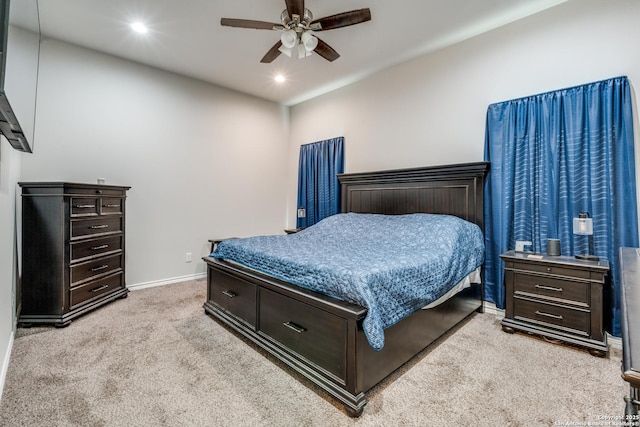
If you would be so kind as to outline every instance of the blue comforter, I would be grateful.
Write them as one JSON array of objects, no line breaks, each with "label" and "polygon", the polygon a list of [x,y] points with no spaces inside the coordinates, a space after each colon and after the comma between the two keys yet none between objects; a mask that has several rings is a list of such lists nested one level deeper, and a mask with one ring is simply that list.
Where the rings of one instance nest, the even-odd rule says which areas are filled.
[{"label": "blue comforter", "polygon": [[304,230],[292,235],[261,236],[223,241],[210,256],[217,258],[228,259],[294,284],[366,307],[368,311],[363,323],[363,328],[372,349],[381,350],[384,344],[384,329],[393,325],[410,314],[440,297],[483,262],[484,252],[484,240],[480,228],[476,225],[453,216],[428,214],[387,215],[346,213],[331,216]]}]

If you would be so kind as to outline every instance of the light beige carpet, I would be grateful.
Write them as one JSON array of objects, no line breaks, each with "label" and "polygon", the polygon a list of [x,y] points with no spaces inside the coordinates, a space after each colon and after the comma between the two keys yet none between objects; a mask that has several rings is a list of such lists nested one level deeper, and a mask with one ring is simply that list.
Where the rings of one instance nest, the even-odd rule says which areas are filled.
[{"label": "light beige carpet", "polygon": [[0,409],[0,426],[426,426],[549,426],[564,423],[596,423],[623,413],[626,385],[620,377],[620,352],[605,359],[591,356],[588,352],[519,334],[510,335],[501,331],[499,322],[493,315],[477,314],[445,339],[424,352],[372,391],[362,417],[351,420],[332,399],[204,314],[202,305],[206,297],[206,282],[201,280],[130,292],[129,298],[117,301],[80,318],[64,329],[44,327],[17,330]]}]

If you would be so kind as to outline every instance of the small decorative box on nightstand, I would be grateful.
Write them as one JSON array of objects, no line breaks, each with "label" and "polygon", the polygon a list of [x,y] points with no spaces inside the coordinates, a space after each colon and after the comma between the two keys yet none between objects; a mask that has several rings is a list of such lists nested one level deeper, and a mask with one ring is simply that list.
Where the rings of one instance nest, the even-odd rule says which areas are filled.
[{"label": "small decorative box on nightstand", "polygon": [[608,260],[586,261],[567,256],[556,256],[534,255],[511,251],[500,255],[505,263],[506,311],[502,324],[503,331],[512,333],[519,330],[587,347],[592,354],[598,356],[606,356],[608,350],[607,339],[603,325],[603,288],[609,269]]}]

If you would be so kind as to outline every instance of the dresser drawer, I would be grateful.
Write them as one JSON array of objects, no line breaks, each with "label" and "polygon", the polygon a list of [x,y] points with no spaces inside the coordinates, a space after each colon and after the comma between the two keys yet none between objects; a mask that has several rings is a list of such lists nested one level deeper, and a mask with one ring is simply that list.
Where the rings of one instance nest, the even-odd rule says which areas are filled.
[{"label": "dresser drawer", "polygon": [[70,280],[71,286],[75,286],[79,283],[87,280],[95,276],[117,271],[121,271],[123,267],[123,258],[121,254],[115,254],[117,255],[103,257],[94,260],[73,265],[70,269]]},{"label": "dresser drawer", "polygon": [[123,228],[122,223],[123,218],[121,216],[115,217],[100,217],[88,219],[75,219],[71,221],[71,239],[73,239],[106,233],[120,232]]},{"label": "dresser drawer", "polygon": [[257,290],[255,285],[249,282],[236,280],[225,273],[213,270],[209,270],[209,276],[208,299],[216,304],[234,316],[242,320],[255,327],[256,323],[256,306]]},{"label": "dresser drawer", "polygon": [[122,188],[123,187],[115,188],[107,186],[94,186],[84,187],[66,186],[65,189],[66,194],[73,196],[76,195],[87,195],[111,196],[115,197],[122,196],[125,194]]},{"label": "dresser drawer", "polygon": [[516,262],[512,265],[516,272],[521,271],[533,272],[565,277],[589,279],[591,276],[591,272],[586,269],[574,269],[559,265],[536,263],[520,263]]},{"label": "dresser drawer", "polygon": [[588,307],[590,303],[590,286],[589,282],[565,281],[549,277],[517,273],[515,275],[514,289],[515,295],[525,293],[535,295],[541,297],[563,300]]},{"label": "dresser drawer", "polygon": [[101,214],[105,215],[112,214],[122,214],[123,210],[124,200],[119,198],[105,198],[100,199],[100,205],[101,211],[100,209]]},{"label": "dresser drawer", "polygon": [[120,251],[124,248],[122,242],[123,238],[122,234],[117,236],[107,237],[88,240],[78,241],[71,244],[71,263],[76,262],[85,258],[89,258],[116,251]]},{"label": "dresser drawer", "polygon": [[346,380],[346,364],[347,320],[288,297],[265,289],[260,289],[259,330],[300,355],[341,379]]},{"label": "dresser drawer", "polygon": [[70,202],[71,212],[71,216],[75,217],[80,216],[94,216],[98,215],[98,209],[99,199],[92,198],[78,197],[72,197]]},{"label": "dresser drawer", "polygon": [[87,283],[81,286],[71,289],[70,296],[70,306],[72,307],[119,288],[124,287],[124,274],[121,272],[93,281]]},{"label": "dresser drawer", "polygon": [[567,330],[573,334],[586,336],[590,336],[590,312],[581,310],[524,299],[516,297],[514,299],[514,318],[518,320],[524,321],[558,329]]}]

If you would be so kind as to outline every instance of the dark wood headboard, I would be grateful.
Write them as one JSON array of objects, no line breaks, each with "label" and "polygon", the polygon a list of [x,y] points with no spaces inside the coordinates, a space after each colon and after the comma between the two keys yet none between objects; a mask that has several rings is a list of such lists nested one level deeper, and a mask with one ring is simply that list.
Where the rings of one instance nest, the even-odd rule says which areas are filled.
[{"label": "dark wood headboard", "polygon": [[342,174],[338,176],[341,187],[341,211],[345,212],[390,214],[433,213],[454,215],[477,224],[484,230],[483,217],[483,196],[484,178],[489,168],[489,163],[485,162],[470,163],[363,173]]}]

